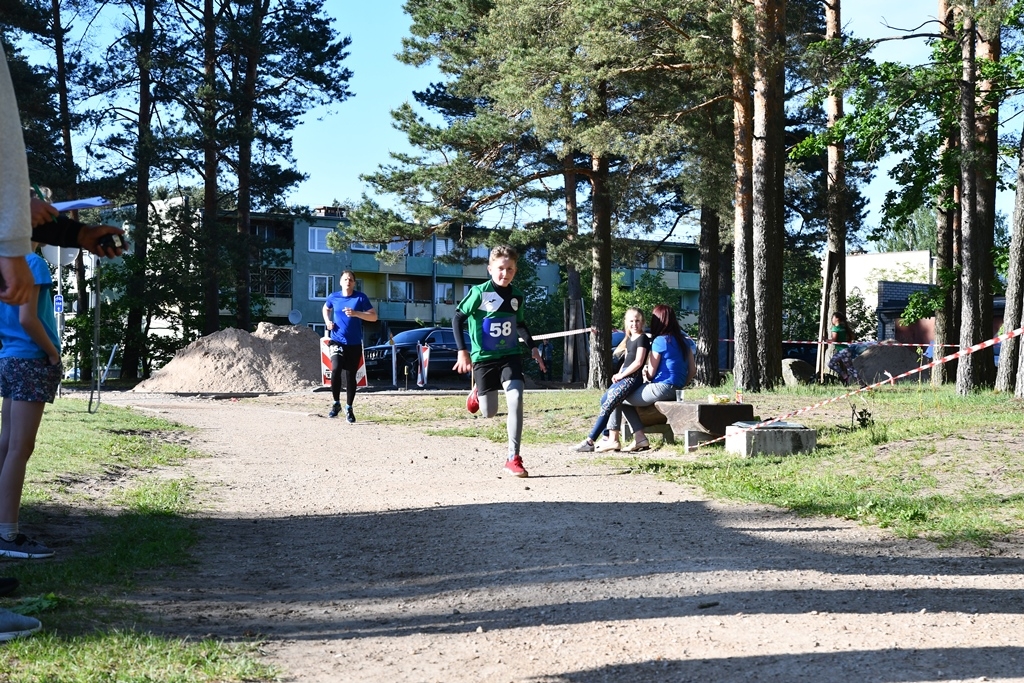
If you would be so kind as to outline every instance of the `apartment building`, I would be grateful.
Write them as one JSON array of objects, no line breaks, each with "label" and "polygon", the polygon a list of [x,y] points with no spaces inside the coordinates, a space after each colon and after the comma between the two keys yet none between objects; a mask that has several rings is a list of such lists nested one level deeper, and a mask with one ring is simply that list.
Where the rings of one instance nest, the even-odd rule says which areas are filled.
[{"label": "apartment building", "polygon": [[[454,317],[455,307],[471,287],[488,279],[485,263],[462,265],[439,262],[436,258],[448,254],[453,246],[450,240],[438,238],[421,241],[396,241],[387,246],[389,250],[403,252],[394,264],[381,263],[375,256],[379,246],[353,243],[349,249],[336,253],[328,246],[327,236],[346,220],[343,207],[317,207],[309,218],[292,220],[265,215],[252,217],[253,231],[267,239],[270,244],[290,242],[294,245],[287,261],[264,269],[253,277],[253,288],[267,297],[271,321],[307,325],[322,335],[324,328],[321,309],[328,294],[337,289],[340,272],[349,268],[355,273],[358,289],[367,294],[378,313],[379,322],[366,325],[368,342],[372,342],[391,333],[424,325],[447,323]],[[699,288],[698,247],[691,244],[668,244],[659,246],[649,261],[632,268],[617,268],[623,275],[622,284],[630,288],[644,270],[658,270],[665,284],[680,291],[680,300],[674,303],[684,312],[696,312]],[[536,266],[539,286],[552,295],[556,290],[561,279],[559,265],[540,261]],[[473,256],[487,258],[487,249],[481,246]]]}]

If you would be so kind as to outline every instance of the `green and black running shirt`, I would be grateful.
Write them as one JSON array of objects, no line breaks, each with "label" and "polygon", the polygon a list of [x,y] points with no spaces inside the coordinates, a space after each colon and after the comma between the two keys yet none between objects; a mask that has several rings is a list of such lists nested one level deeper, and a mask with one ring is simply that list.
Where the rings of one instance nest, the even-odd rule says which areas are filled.
[{"label": "green and black running shirt", "polygon": [[465,317],[472,345],[471,359],[474,363],[482,361],[492,360],[519,353],[519,337],[518,328],[524,324],[524,310],[525,296],[523,292],[512,286],[504,287],[496,286],[492,279],[487,282],[473,287],[458,306],[457,311]]}]

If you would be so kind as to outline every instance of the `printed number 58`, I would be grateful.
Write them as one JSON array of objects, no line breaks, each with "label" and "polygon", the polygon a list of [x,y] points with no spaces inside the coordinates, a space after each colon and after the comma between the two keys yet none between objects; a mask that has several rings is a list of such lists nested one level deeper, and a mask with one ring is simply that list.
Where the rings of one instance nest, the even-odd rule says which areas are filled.
[{"label": "printed number 58", "polygon": [[490,336],[497,338],[510,336],[512,332],[512,321],[506,321],[498,325],[490,325]]}]

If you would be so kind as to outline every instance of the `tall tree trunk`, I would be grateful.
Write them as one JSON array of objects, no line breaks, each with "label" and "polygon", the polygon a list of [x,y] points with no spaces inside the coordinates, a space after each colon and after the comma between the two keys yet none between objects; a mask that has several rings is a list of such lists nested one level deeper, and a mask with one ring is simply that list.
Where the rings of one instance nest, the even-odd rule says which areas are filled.
[{"label": "tall tree trunk", "polygon": [[121,374],[122,378],[135,379],[139,378],[139,367],[145,356],[146,338],[143,326],[148,279],[146,275],[147,252],[150,227],[149,220],[150,192],[149,187],[154,148],[152,128],[152,81],[151,66],[153,62],[155,11],[156,0],[145,0],[143,23],[138,39],[137,56],[139,87],[138,119],[137,126],[135,209],[133,254],[125,261],[129,268],[128,289],[132,294],[133,302],[128,309],[124,339]]},{"label": "tall tree trunk", "polygon": [[218,106],[217,89],[216,21],[213,0],[204,0],[203,22],[204,26],[204,84],[201,97],[203,116],[202,142],[204,155],[204,198],[202,243],[203,249],[203,335],[209,335],[219,330],[219,251],[218,152],[217,119]]},{"label": "tall tree trunk", "polygon": [[752,214],[753,192],[752,187],[753,87],[751,75],[747,65],[749,44],[743,13],[745,3],[741,0],[734,0],[732,29],[734,54],[732,66],[734,158],[735,177],[734,198],[734,352],[733,373],[736,387],[750,391],[760,391],[761,377],[757,361],[753,271],[753,229]]},{"label": "tall tree trunk", "polygon": [[[579,222],[577,192],[577,179],[575,158],[570,154],[563,158],[566,225],[566,238],[570,243],[579,239]],[[584,348],[590,335],[578,334],[564,338],[563,382],[583,381],[583,374],[580,370],[580,361],[585,352]],[[569,262],[566,266],[567,274],[567,330],[580,329],[584,326],[578,315],[583,296],[580,273],[575,264]]]},{"label": "tall tree trunk", "polygon": [[242,48],[244,63],[243,81],[240,89],[236,120],[238,143],[238,207],[236,228],[239,266],[236,287],[237,309],[237,325],[239,329],[251,330],[251,274],[254,258],[250,228],[252,171],[252,148],[254,137],[254,116],[257,94],[257,80],[263,35],[263,25],[269,9],[269,0],[262,0],[252,3],[252,11],[246,44]]},{"label": "tall tree trunk", "polygon": [[[1004,331],[1011,331],[1021,326],[1024,291],[1024,136],[1021,136],[1018,148],[1018,163],[1016,188],[1011,230],[1011,236],[1003,321]],[[1014,391],[1016,386],[1020,386],[1021,390],[1016,392],[1019,397],[1024,397],[1024,384],[1019,384],[1018,361],[1020,346],[1020,338],[1012,338],[1001,343],[1000,363],[996,374],[995,389],[1002,392]]]},{"label": "tall tree trunk", "polygon": [[[961,274],[962,292],[961,334],[960,341],[962,347],[972,346],[981,340],[980,279],[983,273],[979,260],[985,257],[979,250],[984,241],[979,237],[977,206],[977,186],[978,168],[975,139],[976,85],[976,34],[972,12],[964,12],[962,26],[962,74],[960,86],[961,202],[961,221],[963,269]],[[957,392],[962,395],[972,393],[983,377],[976,353],[960,359],[956,384]]]},{"label": "tall tree trunk", "polygon": [[[826,299],[824,328],[828,330],[828,322],[837,311],[846,316],[846,243],[847,237],[846,214],[847,196],[845,158],[845,143],[841,140],[829,144],[827,152],[827,250],[833,257],[826,260],[832,271],[825,274],[825,281],[831,285],[825,294]],[[841,11],[840,0],[825,3],[826,40],[841,41]],[[843,96],[841,92],[831,92],[826,102],[827,124],[832,130],[843,116]]]},{"label": "tall tree trunk", "polygon": [[[959,306],[959,296],[953,292],[959,288],[958,278],[950,276],[955,272],[954,250],[955,230],[960,229],[957,214],[959,209],[956,199],[959,173],[953,173],[951,169],[958,142],[956,127],[950,122],[942,121],[944,140],[939,153],[939,169],[942,187],[936,199],[936,254],[939,285],[945,289],[942,306],[935,311],[933,360],[946,355],[947,346],[959,338],[959,332],[955,325],[954,300]],[[941,30],[945,41],[955,40],[955,18],[948,0],[938,0],[938,16],[941,22]],[[939,364],[932,368],[931,385],[939,387],[956,374],[956,363]]]},{"label": "tall tree trunk", "polygon": [[784,65],[783,52],[785,0],[754,0],[756,38],[754,54],[754,128],[752,150],[754,300],[756,315],[756,340],[762,388],[768,389],[777,385],[781,379],[781,320],[783,239],[784,229],[782,197],[784,186],[784,142],[783,89]]},{"label": "tall tree trunk", "polygon": [[716,386],[720,383],[718,358],[719,320],[719,269],[721,220],[716,210],[704,204],[701,208],[700,221],[701,225],[699,274],[700,278],[698,322],[699,331],[697,343],[696,367],[696,381],[705,386]]},{"label": "tall tree trunk", "polygon": [[[992,254],[994,246],[999,151],[998,146],[998,109],[1002,98],[997,83],[991,78],[982,78],[977,85],[976,139],[978,159],[977,174],[977,224],[979,283],[979,308],[981,323],[981,339],[992,337],[993,305],[992,283],[994,278]],[[977,51],[976,58],[978,73],[983,74],[992,70],[984,68],[986,63],[997,64],[1001,57],[1000,22],[990,12],[982,13],[977,24]],[[995,373],[994,350],[990,348],[977,352],[980,371],[979,385],[993,386]],[[995,0],[982,0],[977,4],[992,10]]]},{"label": "tall tree trunk", "polygon": [[611,332],[613,325],[611,318],[611,216],[612,206],[608,184],[609,168],[608,157],[595,154],[592,158],[592,234],[593,244],[592,255],[593,265],[592,288],[593,305],[591,324],[593,328],[590,358],[588,387],[604,389],[610,385],[611,369]]},{"label": "tall tree trunk", "polygon": [[[54,46],[56,83],[65,172],[69,181],[68,190],[70,196],[77,197],[77,171],[74,159],[68,78],[64,41],[68,30],[62,26],[60,0],[52,0],[51,5]],[[89,283],[86,275],[85,262],[82,251],[78,251],[74,264],[77,297],[76,316],[88,316],[90,310]],[[83,334],[79,340],[78,346],[82,354],[79,366],[82,380],[90,381],[93,375],[92,350],[92,336]],[[58,272],[57,277],[62,278],[64,273]]]}]

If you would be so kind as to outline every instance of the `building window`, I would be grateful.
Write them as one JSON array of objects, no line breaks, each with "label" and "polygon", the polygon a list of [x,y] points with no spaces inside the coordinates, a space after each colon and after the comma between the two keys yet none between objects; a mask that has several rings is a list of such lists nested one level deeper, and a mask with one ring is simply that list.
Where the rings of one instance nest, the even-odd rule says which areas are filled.
[{"label": "building window", "polygon": [[689,250],[683,253],[683,265],[682,270],[688,272],[699,272],[699,252],[693,250]]},{"label": "building window", "polygon": [[309,300],[326,300],[329,294],[334,291],[334,275],[309,275]]},{"label": "building window", "polygon": [[363,292],[364,290],[364,284],[363,279],[359,278],[355,278],[355,289],[358,291]]},{"label": "building window", "polygon": [[349,247],[351,252],[360,252],[375,253],[379,251],[379,247],[377,245],[360,242],[352,242]]},{"label": "building window", "polygon": [[313,330],[318,336],[323,337],[326,331],[326,325],[322,323],[308,323],[307,326]]},{"label": "building window", "polygon": [[262,294],[268,297],[281,298],[290,298],[292,294],[292,270],[284,268],[264,268],[252,275],[252,283],[250,288],[252,292]]},{"label": "building window", "polygon": [[411,301],[413,298],[413,282],[404,280],[390,280],[389,285],[388,299],[394,301]]},{"label": "building window", "polygon": [[678,272],[682,270],[683,258],[681,254],[661,254],[658,259],[658,268],[662,270]]},{"label": "building window", "polygon": [[451,304],[456,303],[454,299],[454,284],[450,283],[437,283],[435,293],[436,299],[436,303],[443,304]]},{"label": "building window", "polygon": [[327,244],[327,237],[333,230],[330,228],[325,228],[309,227],[309,251],[321,253],[333,253],[333,251]]}]

